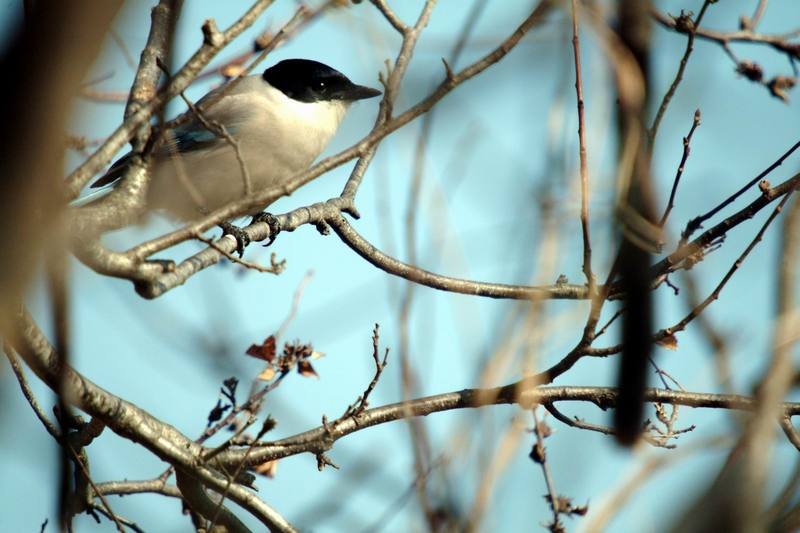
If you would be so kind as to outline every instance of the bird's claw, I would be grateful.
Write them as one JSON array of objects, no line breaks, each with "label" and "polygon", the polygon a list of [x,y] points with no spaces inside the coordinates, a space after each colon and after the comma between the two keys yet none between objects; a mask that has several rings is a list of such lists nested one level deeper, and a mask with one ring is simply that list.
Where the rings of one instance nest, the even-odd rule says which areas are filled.
[{"label": "bird's claw", "polygon": [[223,222],[218,225],[223,231],[222,236],[231,235],[236,241],[236,251],[240,257],[242,257],[246,246],[250,244],[251,240],[248,234],[243,229],[228,222]]},{"label": "bird's claw", "polygon": [[267,224],[270,230],[268,242],[263,246],[270,246],[275,240],[281,229],[280,222],[272,213],[262,212],[253,216],[251,224],[262,222]]}]

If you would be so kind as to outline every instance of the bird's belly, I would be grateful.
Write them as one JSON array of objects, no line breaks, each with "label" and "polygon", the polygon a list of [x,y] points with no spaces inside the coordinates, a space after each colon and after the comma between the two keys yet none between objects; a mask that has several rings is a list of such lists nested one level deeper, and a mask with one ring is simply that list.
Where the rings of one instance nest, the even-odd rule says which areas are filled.
[{"label": "bird's belly", "polygon": [[[190,220],[247,196],[245,183],[249,180],[251,192],[258,192],[283,183],[308,168],[321,150],[287,150],[279,154],[272,153],[262,145],[258,146],[244,142],[239,144],[240,161],[235,150],[229,145],[210,152],[188,153],[157,160],[154,165],[148,203],[152,209],[161,210],[181,219]],[[242,168],[243,164],[247,171],[246,175]]]}]

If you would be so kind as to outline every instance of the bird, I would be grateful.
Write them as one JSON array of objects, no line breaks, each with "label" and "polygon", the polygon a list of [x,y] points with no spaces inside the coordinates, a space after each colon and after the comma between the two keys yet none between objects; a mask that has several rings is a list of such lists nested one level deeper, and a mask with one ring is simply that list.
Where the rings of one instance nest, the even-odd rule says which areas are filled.
[{"label": "bird", "polygon": [[[323,63],[308,59],[285,59],[266,69],[263,74],[243,77],[230,87],[225,84],[209,92],[175,122],[179,125],[166,132],[165,141],[152,152],[151,175],[147,197],[147,211],[157,211],[179,220],[190,221],[248,195],[244,166],[250,182],[250,193],[280,185],[310,167],[335,134],[351,104],[356,101],[381,95],[381,91],[354,83],[342,73]],[[106,173],[92,184],[92,188],[111,186],[121,178],[133,154],[129,153],[114,163]],[[224,224],[222,229],[240,239],[230,224]]]}]

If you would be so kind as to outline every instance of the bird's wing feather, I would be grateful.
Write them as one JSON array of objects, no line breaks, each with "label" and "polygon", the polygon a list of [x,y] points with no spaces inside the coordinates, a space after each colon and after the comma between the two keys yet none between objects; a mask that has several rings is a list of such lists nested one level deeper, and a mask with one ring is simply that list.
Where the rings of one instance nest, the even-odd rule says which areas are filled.
[{"label": "bird's wing feather", "polygon": [[127,165],[131,158],[132,154],[128,153],[115,162],[104,175],[91,184],[90,188],[99,188],[111,184],[120,178],[127,166]]},{"label": "bird's wing feather", "polygon": [[[190,109],[183,114],[190,117],[187,122],[173,129],[167,133],[165,142],[158,148],[156,154],[162,156],[185,153],[212,148],[216,145],[223,145],[228,142],[215,132],[209,130]],[[230,135],[235,136],[237,125],[246,120],[247,110],[240,87],[245,83],[241,83],[235,88],[222,96],[208,109],[203,111],[203,118],[210,124],[225,124],[226,130]],[[121,178],[133,154],[128,153],[116,161],[103,176],[92,183],[91,188],[99,188],[110,184]],[[223,85],[205,95],[196,105],[200,108],[222,91]]]}]

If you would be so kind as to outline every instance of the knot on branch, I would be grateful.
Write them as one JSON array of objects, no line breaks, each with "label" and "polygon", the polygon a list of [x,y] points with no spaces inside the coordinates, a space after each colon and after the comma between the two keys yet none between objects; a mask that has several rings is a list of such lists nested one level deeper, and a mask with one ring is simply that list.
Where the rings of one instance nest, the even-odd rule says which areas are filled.
[{"label": "knot on branch", "polygon": [[670,15],[674,22],[675,29],[680,32],[685,33],[695,33],[696,27],[693,18],[694,14],[691,10],[685,12],[681,10],[680,14],[677,16]]},{"label": "knot on branch", "polygon": [[214,19],[207,19],[202,26],[203,40],[204,44],[216,48],[223,46],[224,42],[224,36],[219,31]]}]

